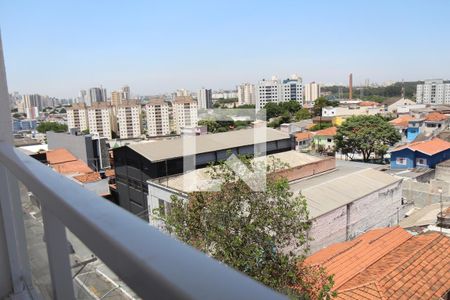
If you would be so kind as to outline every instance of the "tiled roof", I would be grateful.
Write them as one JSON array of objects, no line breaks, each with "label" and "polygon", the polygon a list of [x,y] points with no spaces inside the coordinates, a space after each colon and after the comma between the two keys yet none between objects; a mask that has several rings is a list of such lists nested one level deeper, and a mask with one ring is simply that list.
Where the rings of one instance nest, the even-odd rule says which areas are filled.
[{"label": "tiled roof", "polygon": [[381,105],[377,102],[371,101],[363,101],[358,104],[360,106],[379,106]]},{"label": "tiled roof", "polygon": [[105,176],[108,177],[114,177],[115,175],[115,170],[113,169],[105,169]]},{"label": "tiled roof", "polygon": [[433,138],[435,139],[424,141],[415,142],[402,146],[396,148],[390,152],[394,152],[402,150],[407,148],[413,151],[418,151],[428,155],[433,155],[449,149],[450,149],[450,142],[448,142],[438,138]]},{"label": "tiled roof", "polygon": [[71,153],[67,149],[63,148],[58,148],[58,149],[47,151],[46,154],[47,161],[52,168],[56,171],[61,174],[81,174],[92,173],[93,171],[86,163],[78,159]]},{"label": "tiled roof", "polygon": [[337,128],[335,127],[332,127],[317,131],[315,133],[316,136],[335,136],[337,132]]},{"label": "tiled roof", "polygon": [[93,170],[82,161],[80,160],[74,160],[76,161],[62,162],[64,163],[54,164],[50,164],[51,167],[56,171],[61,174],[84,174],[93,172]]},{"label": "tiled roof", "polygon": [[54,150],[48,151],[46,153],[46,157],[49,164],[55,164],[77,160],[77,158],[71,153],[66,149],[63,148],[59,148]]},{"label": "tiled roof", "polygon": [[351,241],[334,245],[324,249],[307,258],[304,263],[311,265],[324,265],[329,275],[334,274],[335,283],[334,288],[338,294],[338,299],[437,299],[450,289],[450,238],[436,232],[413,236],[399,227],[372,230]]},{"label": "tiled roof", "polygon": [[311,139],[313,135],[311,132],[300,132],[295,134],[296,140],[297,141],[301,141]]},{"label": "tiled roof", "polygon": [[377,284],[372,282],[367,284],[350,289],[341,291],[340,290],[336,299],[349,300],[355,300],[366,299],[368,300],[385,299]]},{"label": "tiled roof", "polygon": [[176,97],[174,102],[178,104],[191,103],[196,103],[192,97],[190,96],[178,96]]},{"label": "tiled roof", "polygon": [[438,112],[432,112],[427,115],[425,119],[426,121],[430,121],[434,122],[447,120],[448,117],[445,115]]},{"label": "tiled roof", "polygon": [[408,127],[408,125],[409,121],[413,120],[413,117],[408,115],[405,115],[392,120],[389,123],[393,125],[393,126],[404,127]]},{"label": "tiled roof", "polygon": [[99,173],[97,172],[93,172],[91,173],[83,174],[75,176],[73,178],[82,183],[87,183],[99,181],[101,180],[101,177]]},{"label": "tiled roof", "polygon": [[163,100],[165,99],[160,98],[157,98],[149,100],[148,104],[146,104],[150,106],[153,105],[168,105],[168,103]]}]

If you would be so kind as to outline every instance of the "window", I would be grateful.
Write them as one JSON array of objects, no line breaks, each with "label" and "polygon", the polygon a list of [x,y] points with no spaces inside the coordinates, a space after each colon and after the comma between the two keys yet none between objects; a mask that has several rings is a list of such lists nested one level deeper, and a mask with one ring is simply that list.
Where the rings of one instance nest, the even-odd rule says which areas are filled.
[{"label": "window", "polygon": [[330,143],[332,142],[332,139],[331,138],[327,138],[327,142]]},{"label": "window", "polygon": [[163,200],[162,199],[158,199],[158,208],[160,212],[160,215],[164,217],[170,215],[171,213],[171,203]]},{"label": "window", "polygon": [[401,165],[406,165],[407,163],[407,159],[402,157],[398,157],[397,159],[396,157],[396,164]]},{"label": "window", "polygon": [[160,215],[164,217],[165,215],[165,201],[161,199],[158,199],[159,207]]},{"label": "window", "polygon": [[424,158],[417,158],[416,160],[416,164],[419,165],[426,166],[427,164],[427,160]]}]

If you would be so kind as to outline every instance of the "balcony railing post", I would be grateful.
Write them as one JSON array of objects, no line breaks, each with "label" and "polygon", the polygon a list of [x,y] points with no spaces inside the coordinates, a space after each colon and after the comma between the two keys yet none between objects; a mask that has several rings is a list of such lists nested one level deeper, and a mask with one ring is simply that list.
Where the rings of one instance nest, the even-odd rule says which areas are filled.
[{"label": "balcony railing post", "polygon": [[[0,214],[0,219],[3,220],[3,225],[6,241],[7,251],[1,253],[0,255],[7,254],[10,266],[10,279],[12,282],[12,289],[11,294],[19,294],[32,287],[31,273],[29,263],[26,243],[25,234],[20,197],[18,187],[17,180],[4,166],[0,164]],[[7,275],[2,273],[0,280],[7,279],[2,277]]]},{"label": "balcony railing post", "polygon": [[65,227],[57,217],[55,217],[43,204],[41,208],[44,226],[44,238],[47,246],[47,250],[50,272],[52,283],[53,298],[63,300],[75,300],[72,277],[69,256],[69,245],[66,236]]},{"label": "balcony railing post", "polygon": [[[26,293],[28,291],[29,295],[34,295],[32,288],[31,274],[25,236],[25,232],[18,183],[16,178],[0,161],[0,298]],[[12,132],[9,96],[7,88],[5,67],[4,64],[2,43],[0,35],[0,141],[8,143],[12,147]]]}]

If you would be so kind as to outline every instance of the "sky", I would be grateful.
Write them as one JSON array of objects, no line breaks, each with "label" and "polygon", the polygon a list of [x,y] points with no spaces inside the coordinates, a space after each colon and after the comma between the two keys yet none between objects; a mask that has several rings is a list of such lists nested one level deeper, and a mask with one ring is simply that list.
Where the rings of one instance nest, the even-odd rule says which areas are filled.
[{"label": "sky", "polygon": [[195,91],[202,87],[216,89],[233,89],[238,83],[258,81],[275,75],[282,79],[295,73],[301,76],[305,82],[346,83],[349,73],[353,73],[354,83],[359,84],[368,79],[372,82],[420,80],[431,78],[450,79],[450,0],[378,0],[374,1],[354,0],[311,0],[307,1],[295,0],[276,1],[262,0],[174,0],[170,1],[122,0],[0,0],[0,22],[9,90],[24,93],[37,93],[59,97],[76,97],[79,90],[101,85],[111,91],[127,83],[134,94],[147,95],[170,92],[180,88]]}]

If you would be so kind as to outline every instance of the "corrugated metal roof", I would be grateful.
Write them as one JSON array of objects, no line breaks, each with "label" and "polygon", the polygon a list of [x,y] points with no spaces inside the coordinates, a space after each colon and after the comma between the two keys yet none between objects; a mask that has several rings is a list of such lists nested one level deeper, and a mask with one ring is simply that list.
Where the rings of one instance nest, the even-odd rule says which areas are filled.
[{"label": "corrugated metal roof", "polygon": [[327,213],[385,187],[402,180],[383,172],[368,168],[349,174],[309,187],[300,190],[302,195],[306,197],[311,219]]},{"label": "corrugated metal roof", "polygon": [[[149,143],[148,142],[129,145],[126,147],[128,147],[151,161],[160,161],[172,158],[181,157],[194,154],[204,153],[254,144],[254,133],[255,129],[244,129],[221,133],[196,136],[187,136],[183,138],[179,138],[170,140],[165,140]],[[280,131],[266,127],[266,136],[264,140],[268,142],[279,140],[288,139],[289,135]],[[190,140],[195,139],[196,149],[183,149],[183,139]]]}]

